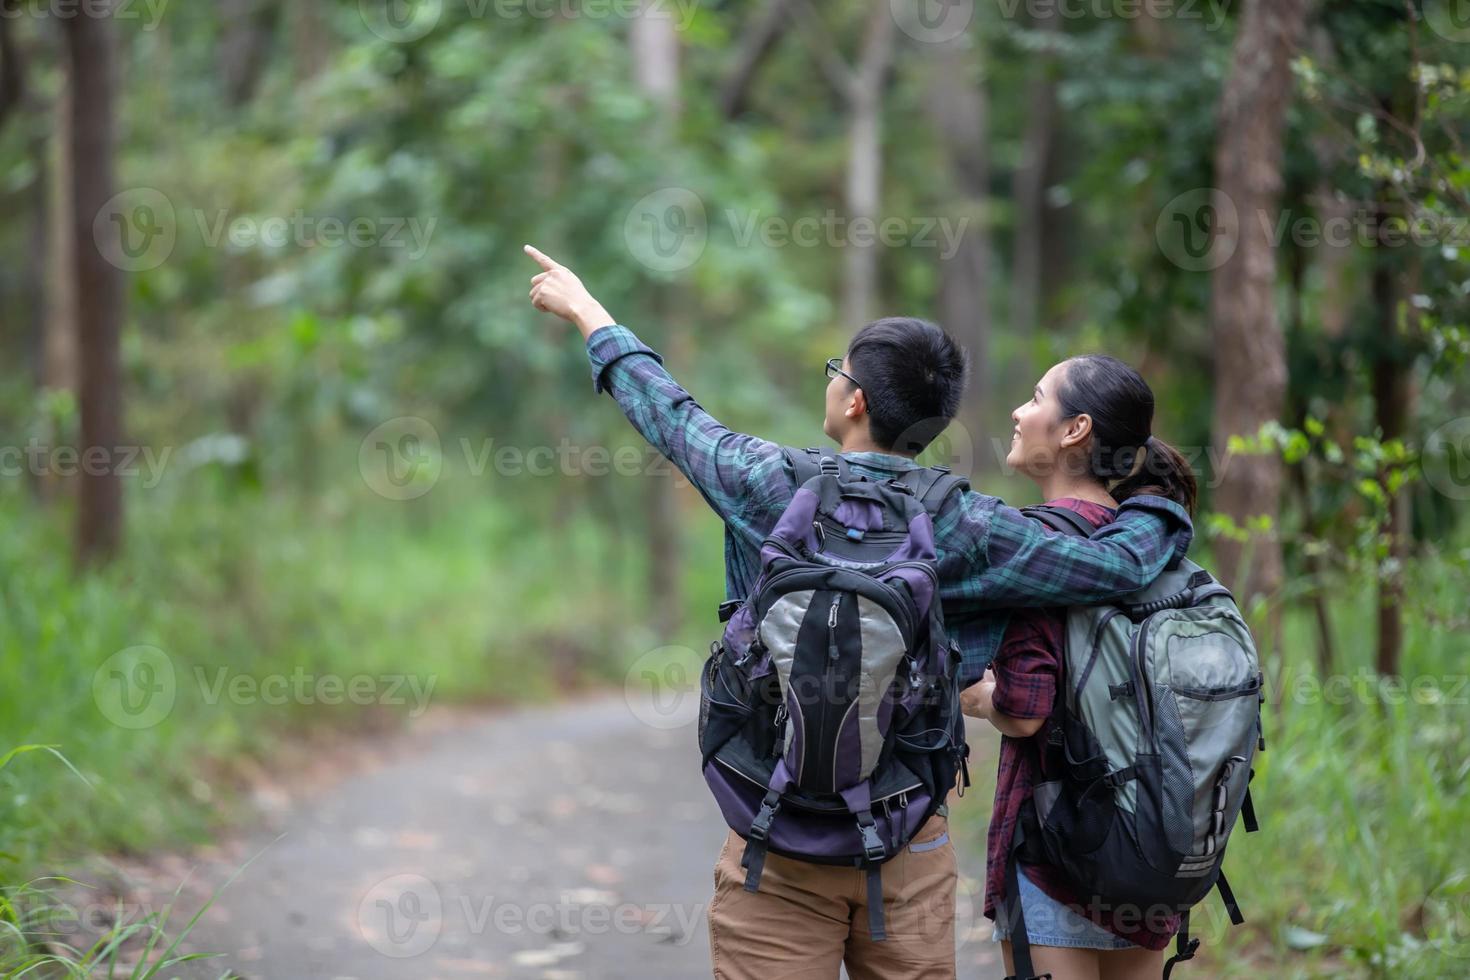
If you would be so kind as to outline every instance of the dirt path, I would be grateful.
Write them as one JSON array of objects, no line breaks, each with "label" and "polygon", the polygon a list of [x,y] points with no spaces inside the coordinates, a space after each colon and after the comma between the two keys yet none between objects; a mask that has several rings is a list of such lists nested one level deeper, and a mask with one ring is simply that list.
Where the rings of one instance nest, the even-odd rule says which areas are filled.
[{"label": "dirt path", "polygon": [[[687,725],[664,729],[649,724],[650,713],[613,696],[487,717],[438,731],[413,752],[354,775],[287,808],[264,830],[201,865],[189,892],[207,890],[226,878],[241,856],[263,851],[211,909],[189,946],[224,951],[227,957],[192,975],[217,977],[226,966],[244,976],[276,980],[488,977],[589,980],[709,977],[705,908],[712,889],[712,867],[726,829],[699,775],[692,735]],[[961,842],[962,883],[958,901],[961,977],[999,976],[987,922],[977,926],[972,898],[984,857]]]}]

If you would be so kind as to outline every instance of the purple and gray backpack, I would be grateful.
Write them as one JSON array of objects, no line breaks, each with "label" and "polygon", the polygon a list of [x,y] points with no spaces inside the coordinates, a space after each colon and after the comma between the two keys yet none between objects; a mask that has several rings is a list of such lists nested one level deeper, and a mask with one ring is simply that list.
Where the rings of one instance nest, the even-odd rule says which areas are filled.
[{"label": "purple and gray backpack", "polygon": [[904,848],[928,818],[940,810],[961,771],[969,785],[958,681],[960,650],[946,635],[938,592],[933,518],[948,495],[969,485],[943,467],[915,468],[896,480],[878,481],[852,475],[841,458],[815,450],[786,449],[799,487],[761,549],[761,573],[749,597],[720,607],[727,626],[702,671],[699,734],[704,774],[730,827],[745,839],[746,890],[757,891],[768,851],[807,862],[866,868],[870,933],[876,941],[884,938],[880,867]]}]

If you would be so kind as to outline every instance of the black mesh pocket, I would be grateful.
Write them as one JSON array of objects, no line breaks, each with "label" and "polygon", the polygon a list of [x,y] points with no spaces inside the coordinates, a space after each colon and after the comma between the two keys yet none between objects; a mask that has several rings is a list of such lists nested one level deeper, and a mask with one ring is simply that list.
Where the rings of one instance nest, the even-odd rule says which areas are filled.
[{"label": "black mesh pocket", "polygon": [[701,695],[698,732],[700,750],[706,760],[710,757],[749,721],[753,709],[749,682],[724,649],[717,644],[701,671]]}]

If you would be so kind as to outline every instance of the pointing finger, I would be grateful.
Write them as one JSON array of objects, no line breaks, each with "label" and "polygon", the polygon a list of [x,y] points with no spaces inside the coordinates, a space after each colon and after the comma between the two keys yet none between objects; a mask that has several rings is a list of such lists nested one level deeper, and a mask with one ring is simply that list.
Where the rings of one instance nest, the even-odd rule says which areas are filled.
[{"label": "pointing finger", "polygon": [[552,259],[533,246],[527,244],[523,246],[524,251],[546,271],[551,271],[562,267],[556,262]]}]

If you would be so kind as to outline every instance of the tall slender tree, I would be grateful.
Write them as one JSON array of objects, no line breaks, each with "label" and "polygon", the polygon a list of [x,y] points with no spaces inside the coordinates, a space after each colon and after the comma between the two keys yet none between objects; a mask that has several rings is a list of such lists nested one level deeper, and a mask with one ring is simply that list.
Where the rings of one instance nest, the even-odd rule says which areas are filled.
[{"label": "tall slender tree", "polygon": [[[1283,146],[1286,115],[1294,90],[1290,62],[1302,39],[1310,0],[1246,0],[1236,37],[1231,70],[1222,95],[1215,160],[1217,188],[1234,208],[1221,208],[1224,231],[1236,241],[1233,253],[1213,274],[1211,309],[1215,351],[1213,440],[1223,451],[1232,436],[1254,436],[1267,421],[1280,419],[1285,409],[1287,375],[1284,338],[1276,309],[1277,259],[1271,239],[1283,184]],[[1277,524],[1283,476],[1280,459],[1272,455],[1223,454],[1214,507],[1240,524],[1262,515]],[[1241,595],[1263,594],[1274,599],[1279,592],[1283,571],[1280,541],[1274,530],[1251,539],[1248,554],[1238,541],[1221,540],[1217,557],[1220,573]]]},{"label": "tall slender tree", "polygon": [[79,563],[93,563],[111,558],[121,545],[123,520],[123,497],[116,461],[122,427],[122,408],[119,344],[124,298],[122,272],[106,258],[94,234],[94,222],[114,195],[115,66],[113,20],[108,16],[78,15],[64,20],[71,96],[70,124],[72,233],[77,295],[76,311],[80,354],[80,436],[82,457],[75,548]]}]

